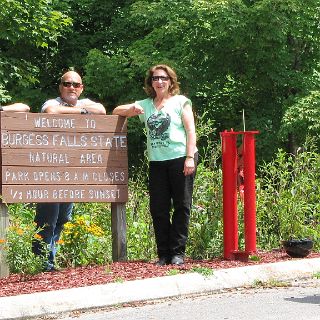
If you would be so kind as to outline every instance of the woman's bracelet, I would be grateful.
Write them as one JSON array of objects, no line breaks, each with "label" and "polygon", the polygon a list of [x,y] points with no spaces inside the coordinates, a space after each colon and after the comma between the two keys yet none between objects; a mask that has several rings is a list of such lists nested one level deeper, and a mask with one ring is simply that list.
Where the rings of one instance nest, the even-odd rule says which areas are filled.
[{"label": "woman's bracelet", "polygon": [[188,156],[187,154],[186,158],[189,158],[194,159],[194,157],[192,156]]}]

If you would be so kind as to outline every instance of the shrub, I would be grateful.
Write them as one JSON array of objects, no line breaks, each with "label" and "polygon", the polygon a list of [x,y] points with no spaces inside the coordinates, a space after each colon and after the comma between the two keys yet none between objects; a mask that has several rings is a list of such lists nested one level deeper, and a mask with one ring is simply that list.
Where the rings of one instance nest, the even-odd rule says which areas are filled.
[{"label": "shrub", "polygon": [[320,227],[319,229],[320,213],[320,156],[316,151],[313,143],[310,139],[306,145],[295,154],[286,154],[283,150],[279,150],[274,160],[259,167],[259,177],[257,180],[257,222],[259,243],[261,247],[266,248],[278,247],[281,240],[287,240],[291,238],[312,238],[315,242],[315,248],[319,250]]},{"label": "shrub", "polygon": [[10,207],[11,218],[9,228],[7,232],[7,237],[5,245],[6,251],[6,259],[11,273],[19,273],[23,275],[40,273],[43,269],[46,258],[42,256],[35,256],[32,252],[32,243],[34,240],[41,241],[37,233],[40,230],[36,230],[32,217],[32,209],[29,205],[17,204]]},{"label": "shrub", "polygon": [[[257,197],[257,233],[258,248],[266,250],[279,247],[281,240],[290,237],[310,237],[314,240],[315,250],[319,250],[320,229],[319,224],[320,216],[320,156],[311,140],[308,140],[305,146],[294,155],[288,155],[283,150],[279,150],[274,160],[257,167],[256,191]],[[220,163],[220,147],[211,145],[210,149],[205,149],[199,165],[195,185],[186,255],[196,259],[205,259],[222,255],[223,245],[222,171]],[[57,256],[58,265],[65,267],[95,264],[108,264],[112,259],[111,212],[109,203],[77,203],[74,209],[72,221],[66,225],[62,235]],[[149,212],[149,197],[147,189],[147,168],[148,164],[145,160],[140,166],[135,168],[129,181],[129,199],[126,205],[128,260],[151,260],[157,256],[152,222]],[[32,205],[15,204],[9,206],[11,223],[5,244],[2,238],[0,245],[6,247],[10,271],[25,274],[39,272],[45,262],[31,253],[31,244],[37,232],[33,223],[34,209]],[[243,219],[243,204],[239,201],[238,206],[239,218],[239,248],[244,244]]]}]

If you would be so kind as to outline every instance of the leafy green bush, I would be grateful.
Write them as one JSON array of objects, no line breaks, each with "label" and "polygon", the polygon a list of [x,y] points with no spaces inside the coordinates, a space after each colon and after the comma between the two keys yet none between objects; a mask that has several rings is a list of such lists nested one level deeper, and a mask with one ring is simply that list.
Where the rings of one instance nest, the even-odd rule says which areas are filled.
[{"label": "leafy green bush", "polygon": [[32,243],[34,240],[41,241],[41,237],[38,236],[37,231],[33,222],[33,218],[31,221],[32,213],[32,208],[29,205],[17,204],[10,206],[10,224],[7,233],[6,241],[3,241],[6,251],[6,259],[11,273],[19,273],[23,275],[34,274],[41,272],[45,263],[45,258],[42,256],[34,256],[32,252]]},{"label": "leafy green bush", "polygon": [[134,169],[133,176],[129,182],[129,199],[126,206],[127,210],[127,228],[128,250],[128,258],[134,260],[150,260],[156,258],[156,248],[154,236],[154,231],[151,216],[149,212],[149,196],[147,188],[147,176],[148,164],[146,160]]},{"label": "leafy green bush", "polygon": [[257,217],[258,237],[260,246],[264,248],[278,247],[281,240],[287,240],[293,238],[312,238],[315,242],[315,248],[319,249],[320,227],[319,228],[320,214],[320,155],[316,151],[313,143],[309,140],[305,146],[294,155],[288,155],[283,150],[279,150],[274,160],[265,164],[259,168],[259,177],[257,180]]},{"label": "leafy green bush", "polygon": [[102,264],[107,263],[110,259],[110,250],[111,244],[108,237],[104,237],[104,231],[94,220],[93,215],[85,214],[80,215],[76,214],[71,221],[65,224],[63,229],[62,236],[58,243],[60,247],[59,253],[57,259],[62,266],[73,267],[91,264]]},{"label": "leafy green bush", "polygon": [[190,219],[189,236],[187,247],[187,255],[188,255],[195,259],[203,259],[221,255],[223,248],[223,232],[222,209],[222,197],[221,180],[222,172],[218,167],[212,168],[207,168],[201,163],[200,163],[197,170],[197,174],[194,191],[193,201],[193,205]]},{"label": "leafy green bush", "polygon": [[[305,146],[294,155],[288,155],[283,150],[279,150],[274,160],[258,167],[256,183],[257,206],[257,246],[261,249],[279,248],[281,241],[290,237],[311,237],[314,241],[315,249],[319,251],[320,229],[319,224],[320,216],[320,156],[312,140],[308,140]],[[186,256],[196,259],[205,259],[222,255],[223,245],[222,171],[220,161],[220,145],[211,145],[209,140],[208,148],[201,151],[202,156],[196,176]],[[111,212],[109,203],[77,203],[74,209],[72,221],[66,225],[62,235],[57,256],[57,263],[63,267],[96,264],[108,264],[112,259]],[[150,260],[156,258],[156,249],[152,222],[149,211],[149,197],[147,189],[147,161],[134,168],[129,181],[129,199],[126,205],[127,221],[127,238],[128,260]],[[6,243],[1,238],[0,245],[7,247],[7,259],[11,271],[24,274],[40,272],[44,262],[31,253],[31,245],[36,233],[33,221],[35,212],[32,205],[13,204],[9,206],[11,225],[8,231]],[[243,205],[240,200],[238,204],[239,238],[239,249],[244,245],[243,218]]]}]

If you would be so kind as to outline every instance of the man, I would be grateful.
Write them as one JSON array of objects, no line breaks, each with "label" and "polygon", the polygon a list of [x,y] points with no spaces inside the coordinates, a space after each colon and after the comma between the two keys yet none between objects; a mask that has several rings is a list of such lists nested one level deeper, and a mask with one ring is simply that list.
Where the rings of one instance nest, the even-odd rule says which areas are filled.
[{"label": "man", "polygon": [[[42,107],[41,112],[53,114],[89,114],[87,113],[105,115],[106,111],[103,105],[99,103],[96,103],[89,99],[79,99],[79,97],[83,91],[83,86],[81,76],[77,73],[73,71],[67,71],[61,78],[59,88],[60,96],[55,99],[51,99],[45,102]],[[56,252],[55,244],[59,239],[64,224],[70,220],[74,203],[37,203],[36,210],[35,222],[38,228],[40,228],[39,234],[44,242],[48,245],[49,251],[49,258],[44,270],[49,271],[54,271],[54,260]],[[44,251],[40,241],[35,241],[33,245],[33,253],[40,256]]]},{"label": "man", "polygon": [[46,101],[43,105],[41,111],[42,112],[54,114],[84,114],[89,113],[106,115],[106,111],[103,105],[99,103],[96,103],[89,99],[79,99],[79,97],[83,91],[83,87],[82,80],[79,74],[73,71],[67,71],[62,77],[59,85],[60,97]]}]

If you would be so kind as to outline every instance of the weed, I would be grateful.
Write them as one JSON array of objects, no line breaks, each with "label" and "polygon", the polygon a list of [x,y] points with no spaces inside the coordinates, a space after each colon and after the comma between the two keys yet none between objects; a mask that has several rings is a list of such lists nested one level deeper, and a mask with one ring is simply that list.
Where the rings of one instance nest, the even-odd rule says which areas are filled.
[{"label": "weed", "polygon": [[258,256],[254,255],[250,255],[249,258],[250,262],[251,261],[257,262],[261,260],[262,259]]},{"label": "weed", "polygon": [[111,265],[109,263],[105,265],[105,273],[110,274],[112,273]]},{"label": "weed", "polygon": [[259,287],[266,288],[283,287],[287,287],[291,285],[288,282],[282,281],[275,279],[271,279],[267,281],[264,281],[257,279],[255,281],[254,279],[253,287],[256,287],[261,288]]},{"label": "weed", "polygon": [[180,270],[176,269],[170,269],[167,273],[167,275],[172,276],[172,275],[176,275],[180,273]]},{"label": "weed", "polygon": [[214,271],[213,269],[205,267],[194,266],[191,270],[191,272],[195,272],[200,274],[204,276],[204,277],[208,277],[212,275],[213,275]]}]

